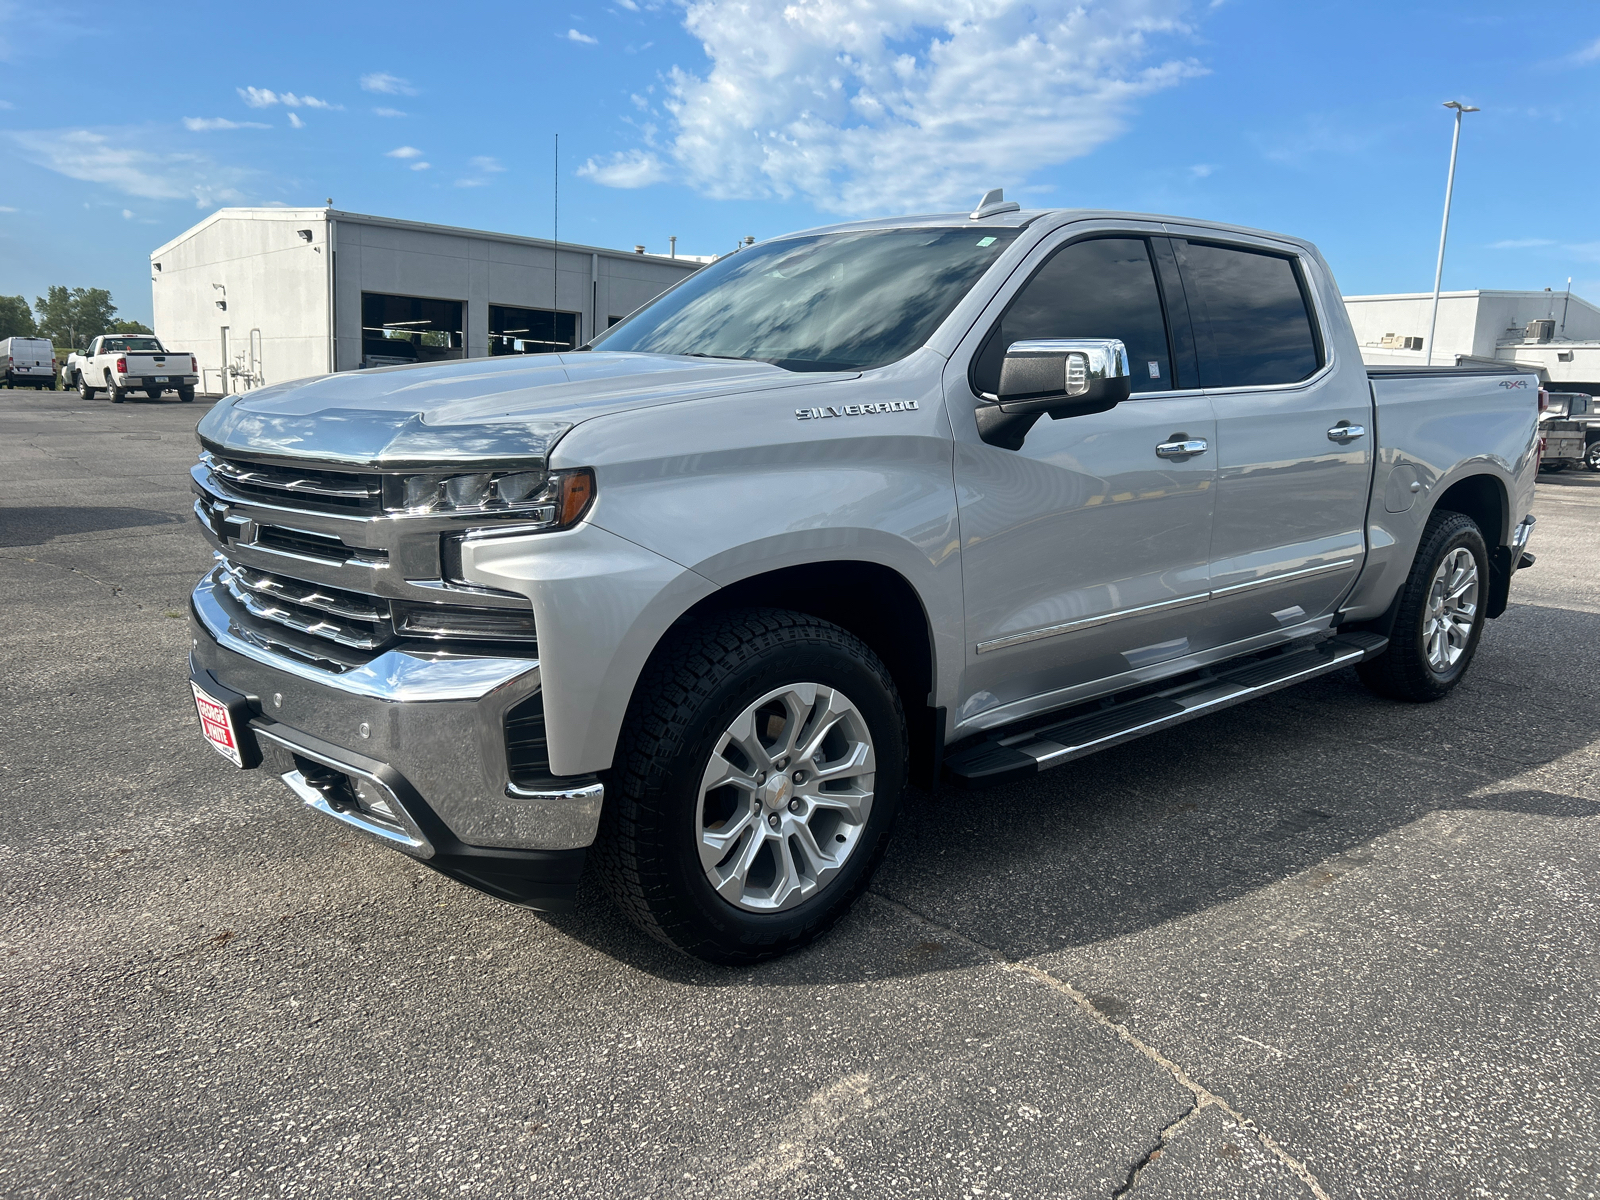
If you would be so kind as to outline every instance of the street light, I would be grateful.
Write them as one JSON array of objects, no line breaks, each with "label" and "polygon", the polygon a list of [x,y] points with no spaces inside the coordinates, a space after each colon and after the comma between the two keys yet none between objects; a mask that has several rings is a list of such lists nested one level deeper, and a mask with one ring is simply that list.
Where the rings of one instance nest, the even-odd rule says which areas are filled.
[{"label": "street light", "polygon": [[1480,111],[1477,107],[1463,104],[1457,101],[1444,102],[1443,106],[1455,110],[1454,129],[1437,263],[1429,330],[1426,345],[1426,364],[1431,366],[1433,361],[1434,343],[1440,295],[1443,263],[1462,119],[1463,113]]}]

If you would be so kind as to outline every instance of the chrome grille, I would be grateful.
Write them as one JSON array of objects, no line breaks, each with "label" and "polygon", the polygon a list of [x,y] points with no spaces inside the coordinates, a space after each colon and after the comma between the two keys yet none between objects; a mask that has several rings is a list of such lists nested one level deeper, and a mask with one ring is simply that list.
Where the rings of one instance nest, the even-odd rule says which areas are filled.
[{"label": "chrome grille", "polygon": [[272,504],[334,512],[382,512],[382,478],[375,474],[263,463],[208,453],[202,456],[214,477],[236,495]]},{"label": "chrome grille", "polygon": [[236,603],[254,617],[355,650],[376,651],[394,639],[388,603],[379,598],[303,582],[223,561],[220,580]]}]

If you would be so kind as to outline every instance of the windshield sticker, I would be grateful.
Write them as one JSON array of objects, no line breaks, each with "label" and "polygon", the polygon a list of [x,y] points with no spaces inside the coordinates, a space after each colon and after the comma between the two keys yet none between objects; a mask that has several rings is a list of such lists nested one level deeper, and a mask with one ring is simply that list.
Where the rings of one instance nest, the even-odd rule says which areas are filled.
[{"label": "windshield sticker", "polygon": [[918,411],[918,402],[914,400],[900,401],[796,409],[795,414],[797,419],[802,421],[835,417],[868,415],[882,413]]},{"label": "windshield sticker", "polygon": [[978,241],[977,244],[980,247],[985,248],[993,244],[997,239],[992,236],[986,236]]}]

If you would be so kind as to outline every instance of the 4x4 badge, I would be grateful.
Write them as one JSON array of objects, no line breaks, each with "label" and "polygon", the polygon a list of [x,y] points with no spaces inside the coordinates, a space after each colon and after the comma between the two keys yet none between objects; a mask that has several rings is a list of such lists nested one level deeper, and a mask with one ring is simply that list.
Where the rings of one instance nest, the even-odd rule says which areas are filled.
[{"label": "4x4 badge", "polygon": [[917,411],[919,406],[916,400],[897,401],[795,409],[797,419],[802,421],[835,417],[868,415],[894,412]]}]

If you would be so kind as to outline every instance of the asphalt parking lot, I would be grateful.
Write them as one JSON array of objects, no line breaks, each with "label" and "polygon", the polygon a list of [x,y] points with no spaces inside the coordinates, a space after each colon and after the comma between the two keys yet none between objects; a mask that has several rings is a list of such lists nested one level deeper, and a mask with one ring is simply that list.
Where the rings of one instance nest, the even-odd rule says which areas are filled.
[{"label": "asphalt parking lot", "polygon": [[1587,1197],[1599,1194],[1600,1005],[1600,475],[1565,473],[1540,484],[1535,568],[1518,576],[1509,613],[1489,627],[1470,680],[1443,704],[1410,708],[1372,698],[1347,671],[1097,756],[1019,786],[912,798],[874,891],[837,932],[811,950],[754,970],[724,971],[677,958],[634,932],[591,890],[574,916],[548,921],[463,889],[303,809],[275,778],[236,773],[199,740],[186,683],[186,595],[210,558],[187,513],[193,426],[205,404],[83,402],[74,394],[0,391],[0,1029],[0,1195],[23,1197],[287,1196],[1082,1197]]}]

